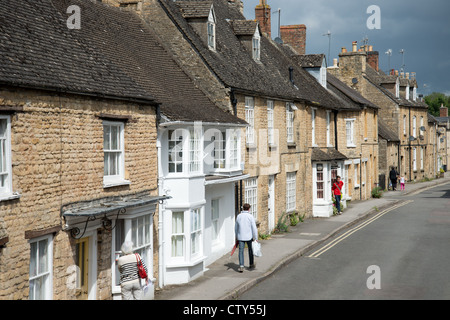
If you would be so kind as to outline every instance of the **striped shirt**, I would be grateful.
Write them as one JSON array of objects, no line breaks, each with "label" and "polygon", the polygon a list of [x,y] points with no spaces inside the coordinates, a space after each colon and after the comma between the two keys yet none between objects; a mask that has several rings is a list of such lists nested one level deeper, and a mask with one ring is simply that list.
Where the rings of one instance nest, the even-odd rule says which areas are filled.
[{"label": "striped shirt", "polygon": [[[130,281],[134,280],[139,279],[136,254],[132,253],[134,254],[130,254],[120,257],[118,260],[118,268],[120,272],[120,284]],[[146,271],[148,275],[148,270],[145,263],[143,259],[138,255],[141,260],[145,270],[147,270]]]}]

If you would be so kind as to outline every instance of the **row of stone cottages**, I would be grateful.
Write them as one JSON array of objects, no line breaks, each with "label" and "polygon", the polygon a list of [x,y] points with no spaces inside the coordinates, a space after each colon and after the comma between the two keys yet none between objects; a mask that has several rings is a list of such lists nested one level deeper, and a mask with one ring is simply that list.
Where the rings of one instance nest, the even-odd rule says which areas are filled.
[{"label": "row of stone cottages", "polygon": [[[122,241],[131,240],[149,267],[155,286],[184,283],[202,275],[207,266],[230,250],[234,242],[234,218],[244,201],[252,203],[261,233],[271,232],[282,213],[297,211],[310,217],[332,215],[331,181],[336,174],[345,178],[345,199],[367,199],[378,176],[378,107],[325,71],[323,56],[301,57],[292,48],[274,43],[262,32],[259,22],[244,20],[240,1],[145,1],[125,11],[88,0],[58,0],[15,1],[5,0],[0,9],[2,39],[0,45],[0,299],[108,299],[121,298],[116,263]],[[68,29],[67,7],[77,5],[82,11],[81,29]],[[316,60],[310,70],[305,62]]]}]

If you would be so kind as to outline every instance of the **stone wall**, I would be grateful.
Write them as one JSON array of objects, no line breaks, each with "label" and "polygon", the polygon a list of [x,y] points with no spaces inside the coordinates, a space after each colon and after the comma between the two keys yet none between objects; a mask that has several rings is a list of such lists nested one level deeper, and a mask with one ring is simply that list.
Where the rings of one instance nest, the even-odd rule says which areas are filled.
[{"label": "stone wall", "polygon": [[[11,115],[11,144],[13,191],[20,194],[20,199],[0,201],[0,213],[10,240],[0,252],[0,299],[28,299],[30,247],[27,235],[36,234],[54,233],[53,244],[53,299],[72,299],[71,293],[66,290],[67,268],[74,264],[74,241],[66,231],[52,229],[59,226],[64,227],[60,212],[62,206],[69,203],[135,193],[147,190],[156,196],[157,180],[156,118],[154,107],[110,100],[103,100],[79,96],[59,95],[42,91],[18,90],[3,88],[0,92],[0,106],[23,106],[23,111]],[[131,181],[130,185],[103,189],[104,156],[103,151],[103,132],[102,119],[97,116],[101,113],[131,116],[130,120],[125,124],[124,136],[125,144],[125,177]],[[97,235],[99,242],[97,268],[97,299],[111,299],[111,251],[111,233],[101,233]]]}]

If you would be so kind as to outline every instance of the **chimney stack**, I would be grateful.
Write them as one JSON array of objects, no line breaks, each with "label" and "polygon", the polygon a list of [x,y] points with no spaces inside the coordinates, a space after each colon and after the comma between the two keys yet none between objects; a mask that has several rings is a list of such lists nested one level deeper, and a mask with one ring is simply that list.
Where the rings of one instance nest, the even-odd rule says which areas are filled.
[{"label": "chimney stack", "polygon": [[271,35],[271,7],[268,5],[266,0],[260,0],[260,4],[255,7],[255,18],[259,23],[262,32],[267,34],[270,39]]},{"label": "chimney stack", "polygon": [[373,51],[373,46],[369,46],[369,51],[367,52],[367,56],[366,60],[369,65],[375,70],[378,72],[379,70],[379,52],[377,51]]},{"label": "chimney stack", "polygon": [[448,108],[444,106],[442,105],[444,104],[441,104],[440,111],[440,117],[448,117]]},{"label": "chimney stack", "polygon": [[280,27],[280,33],[283,43],[288,44],[300,55],[305,54],[306,36],[306,27],[303,23],[299,25],[289,25]]},{"label": "chimney stack", "polygon": [[242,13],[240,14],[244,14],[244,8],[243,1],[241,0],[228,0],[228,4],[232,6],[234,6],[239,9],[239,11]]}]

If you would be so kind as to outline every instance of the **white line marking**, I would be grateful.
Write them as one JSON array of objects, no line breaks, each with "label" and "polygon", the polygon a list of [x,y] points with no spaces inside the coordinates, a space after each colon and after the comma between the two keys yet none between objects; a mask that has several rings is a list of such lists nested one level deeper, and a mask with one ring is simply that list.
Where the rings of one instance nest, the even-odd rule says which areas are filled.
[{"label": "white line marking", "polygon": [[395,209],[403,206],[409,203],[413,202],[413,200],[407,200],[390,208],[386,209],[378,214],[359,225],[349,230],[332,241],[320,249],[308,256],[310,258],[316,258],[333,247],[340,242],[355,232],[363,228],[387,213]]}]

